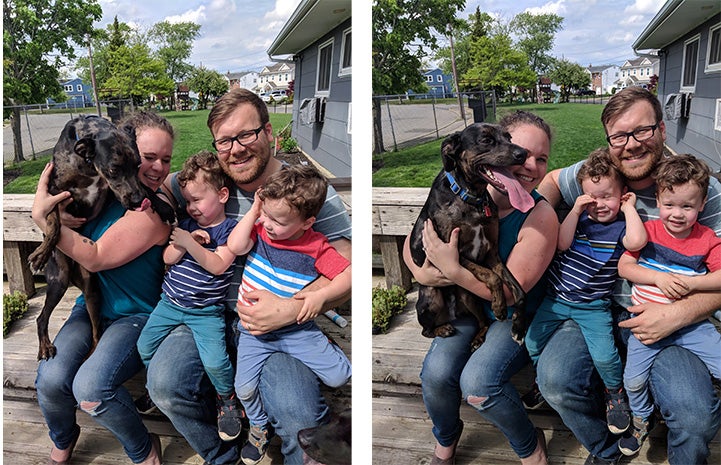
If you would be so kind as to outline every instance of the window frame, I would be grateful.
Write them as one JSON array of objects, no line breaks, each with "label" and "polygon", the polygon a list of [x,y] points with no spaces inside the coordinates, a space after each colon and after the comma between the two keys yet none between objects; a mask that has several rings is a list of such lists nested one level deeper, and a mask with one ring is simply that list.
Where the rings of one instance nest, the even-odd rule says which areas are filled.
[{"label": "window frame", "polygon": [[[348,76],[352,74],[352,26],[342,31],[342,36],[341,45],[339,67],[338,76]],[[346,59],[346,44],[349,44],[350,48],[349,52],[350,56],[350,62],[348,66],[344,66]]]},{"label": "window frame", "polygon": [[[721,72],[721,22],[714,25],[709,28],[707,44],[706,51],[706,58],[705,62],[704,73],[708,73]],[[714,63],[710,63],[711,57],[711,49],[713,34],[718,33],[718,44],[720,56],[719,57],[719,61]]]},{"label": "window frame", "polygon": [[[315,89],[315,96],[317,97],[330,95],[331,81],[332,74],[333,54],[334,38],[330,38],[330,39],[318,45],[317,54]],[[328,82],[327,85],[327,89],[321,89],[319,88],[321,76],[321,59],[323,55],[323,50],[327,48],[329,49],[328,70],[326,74]]]},{"label": "window frame", "polygon": [[[700,48],[700,34],[697,34],[692,37],[684,41],[683,50],[683,54],[681,71],[680,82],[680,92],[695,92],[695,88],[698,77],[698,59]],[[686,84],[687,65],[693,65],[693,84]],[[691,46],[695,45],[696,49],[695,52],[696,56],[692,63],[687,63],[687,55]]]}]

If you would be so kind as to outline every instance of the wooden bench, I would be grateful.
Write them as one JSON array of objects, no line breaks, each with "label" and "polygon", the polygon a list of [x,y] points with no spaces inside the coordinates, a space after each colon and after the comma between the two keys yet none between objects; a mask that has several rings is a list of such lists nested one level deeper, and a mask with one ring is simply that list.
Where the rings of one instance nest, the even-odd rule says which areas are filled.
[{"label": "wooden bench", "polygon": [[411,275],[402,258],[402,249],[405,238],[411,231],[428,195],[429,188],[373,188],[372,195],[372,233],[380,248],[380,249],[387,288],[397,285],[408,291],[411,287]]}]

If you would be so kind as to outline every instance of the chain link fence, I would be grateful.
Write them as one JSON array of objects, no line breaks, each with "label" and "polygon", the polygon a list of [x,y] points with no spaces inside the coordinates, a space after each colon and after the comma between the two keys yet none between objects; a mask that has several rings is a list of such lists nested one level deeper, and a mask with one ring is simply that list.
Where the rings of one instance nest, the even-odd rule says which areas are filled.
[{"label": "chain link fence", "polygon": [[[67,121],[81,114],[97,114],[97,107],[91,103],[82,106],[67,102],[58,104],[37,104],[17,106],[4,106],[3,135],[3,155],[4,163],[12,163],[15,158],[14,136],[9,116],[10,114],[19,112],[23,160],[32,160],[50,153]],[[112,122],[117,122],[133,110],[131,100],[122,100],[113,100],[101,101],[101,115],[111,118]]]},{"label": "chain link fence", "polygon": [[457,98],[438,99],[431,94],[409,95],[381,95],[373,97],[375,107],[380,109],[380,119],[383,151],[392,151],[445,137],[454,132],[461,130],[473,122],[496,121],[496,97],[494,91],[461,94],[461,104]]}]

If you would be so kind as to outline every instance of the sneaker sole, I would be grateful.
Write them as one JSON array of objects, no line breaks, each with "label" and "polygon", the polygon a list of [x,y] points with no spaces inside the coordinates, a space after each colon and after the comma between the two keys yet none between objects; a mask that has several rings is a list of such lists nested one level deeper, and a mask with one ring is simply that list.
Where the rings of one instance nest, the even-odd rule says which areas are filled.
[{"label": "sneaker sole", "polygon": [[157,407],[152,407],[152,408],[145,410],[143,410],[136,408],[139,414],[144,415],[148,415],[157,411]]},{"label": "sneaker sole", "polygon": [[634,451],[623,447],[619,444],[619,446],[618,447],[620,452],[625,456],[632,456],[637,454],[640,450],[640,447],[639,449]]},{"label": "sneaker sole", "polygon": [[524,407],[529,410],[535,410],[540,408],[546,405],[545,399],[544,401],[542,401],[533,405],[525,404],[527,403],[523,402]]},{"label": "sneaker sole", "polygon": [[619,435],[625,432],[629,429],[630,425],[630,424],[623,429],[620,429],[614,426],[609,424],[608,427],[609,431],[613,433],[614,434]]},{"label": "sneaker sole", "polygon": [[227,434],[219,431],[219,436],[222,440],[227,442],[230,441],[234,440],[240,436],[240,432],[237,434],[233,436]]}]

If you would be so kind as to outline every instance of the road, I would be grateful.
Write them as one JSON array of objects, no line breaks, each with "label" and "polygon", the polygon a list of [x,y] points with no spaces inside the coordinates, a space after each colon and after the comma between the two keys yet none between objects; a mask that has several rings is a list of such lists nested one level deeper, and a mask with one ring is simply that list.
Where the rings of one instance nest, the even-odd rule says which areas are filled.
[{"label": "road", "polygon": [[[23,153],[26,160],[32,159],[33,154],[33,148],[36,155],[53,148],[64,126],[71,117],[71,115],[66,113],[60,114],[21,114],[21,126],[23,146]],[[3,129],[3,147],[4,163],[12,162],[14,157],[14,146],[12,130],[9,124],[4,124]]]}]

